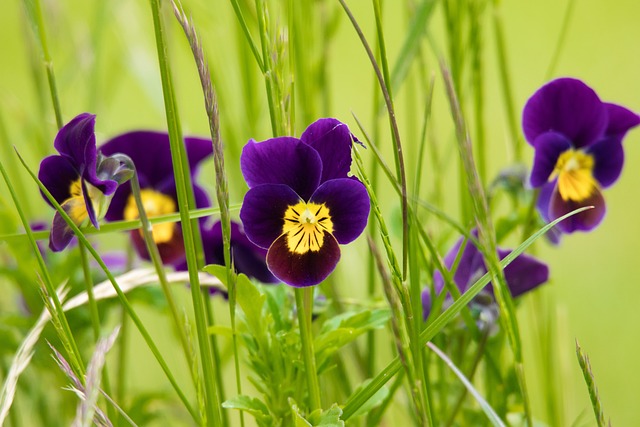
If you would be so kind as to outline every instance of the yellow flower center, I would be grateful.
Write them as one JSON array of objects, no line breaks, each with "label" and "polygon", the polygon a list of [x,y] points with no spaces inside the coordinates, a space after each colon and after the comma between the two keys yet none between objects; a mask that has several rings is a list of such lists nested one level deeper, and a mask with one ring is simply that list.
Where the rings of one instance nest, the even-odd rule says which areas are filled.
[{"label": "yellow flower center", "polygon": [[[149,218],[168,214],[176,212],[176,205],[173,199],[166,195],[151,189],[141,189],[141,198],[146,213]],[[175,224],[171,222],[167,223],[157,224],[152,226],[152,237],[157,244],[170,242],[174,234]],[[139,212],[133,195],[129,195],[123,214],[125,220],[133,220],[139,218]]]},{"label": "yellow flower center", "polygon": [[558,177],[558,190],[560,195],[565,202],[571,200],[577,202],[583,201],[591,196],[598,187],[597,183],[593,176],[594,159],[591,155],[578,150],[569,149],[561,154],[558,159],[553,173],[551,179]]},{"label": "yellow flower center", "polygon": [[289,206],[286,211],[284,217],[283,233],[286,234],[287,245],[290,252],[300,254],[304,254],[309,251],[318,252],[323,245],[325,232],[333,233],[333,225],[329,210],[324,204],[320,204],[300,202],[295,205]]},{"label": "yellow flower center", "polygon": [[[63,202],[62,206],[76,225],[81,226],[89,216],[86,208],[81,181],[81,177],[71,183],[69,189],[70,197]],[[89,199],[93,206],[94,211],[98,219],[103,217],[109,204],[111,197],[105,197],[103,193],[97,188],[85,182]]]}]

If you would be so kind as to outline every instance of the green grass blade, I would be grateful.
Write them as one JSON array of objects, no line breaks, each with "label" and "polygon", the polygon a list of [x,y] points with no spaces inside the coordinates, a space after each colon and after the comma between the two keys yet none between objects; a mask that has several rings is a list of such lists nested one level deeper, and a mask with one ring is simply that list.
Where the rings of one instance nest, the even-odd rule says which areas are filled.
[{"label": "green grass blade", "polygon": [[607,425],[595,380],[590,363],[589,359],[576,339],[576,355],[586,383],[598,427],[606,427]]},{"label": "green grass blade", "polygon": [[[420,344],[426,343],[433,338],[477,295],[491,280],[490,272],[480,278],[456,301],[433,321],[420,335]],[[347,401],[343,409],[342,419],[346,421],[364,404],[401,369],[402,365],[400,359],[396,357],[377,375],[373,378],[369,384],[352,395]],[[505,268],[545,233],[563,220],[593,207],[584,207],[571,212],[546,225],[536,232],[500,261],[501,269]]]}]

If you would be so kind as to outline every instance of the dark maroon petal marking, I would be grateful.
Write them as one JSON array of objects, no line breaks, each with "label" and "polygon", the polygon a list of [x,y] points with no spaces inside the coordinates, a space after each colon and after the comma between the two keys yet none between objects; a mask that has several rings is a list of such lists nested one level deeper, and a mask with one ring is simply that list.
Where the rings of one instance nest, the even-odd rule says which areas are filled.
[{"label": "dark maroon petal marking", "polygon": [[304,287],[316,285],[325,280],[335,268],[340,258],[340,251],[338,243],[332,235],[326,232],[324,233],[324,242],[320,250],[315,252],[309,251],[303,254],[293,253],[288,250],[286,235],[281,236],[273,242],[267,253],[267,264],[272,273],[283,282],[294,287]]},{"label": "dark maroon petal marking", "polygon": [[605,201],[601,193],[598,189],[594,189],[593,194],[587,199],[580,202],[576,202],[571,200],[565,201],[562,199],[556,186],[549,202],[549,209],[550,219],[554,220],[576,209],[587,206],[594,206],[594,208],[576,214],[560,222],[558,226],[563,233],[571,233],[578,230],[583,231],[589,231],[596,227],[602,220],[606,212],[606,208]]}]

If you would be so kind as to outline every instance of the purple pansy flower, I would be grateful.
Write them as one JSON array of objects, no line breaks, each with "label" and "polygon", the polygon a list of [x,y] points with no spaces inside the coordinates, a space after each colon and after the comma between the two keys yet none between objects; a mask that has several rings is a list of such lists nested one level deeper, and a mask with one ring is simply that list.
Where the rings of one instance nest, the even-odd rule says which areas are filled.
[{"label": "purple pansy flower", "polygon": [[267,265],[275,277],[292,286],[301,287],[316,285],[325,279],[335,268],[340,257],[339,244],[346,244],[356,239],[366,227],[370,204],[367,192],[361,181],[349,176],[352,141],[357,141],[346,125],[333,118],[319,119],[309,126],[299,139],[291,137],[277,137],[259,143],[251,139],[244,148],[241,157],[241,170],[250,189],[245,196],[240,215],[247,236],[253,243],[267,250]]},{"label": "purple pansy flower", "polygon": [[[446,255],[444,263],[447,268],[451,269],[456,259],[460,257],[453,279],[458,289],[463,293],[481,277],[487,273],[484,257],[472,241],[468,240],[460,256],[459,252],[464,241],[461,237]],[[508,287],[513,298],[517,297],[539,286],[548,280],[549,270],[547,265],[533,257],[522,253],[506,267],[503,272]],[[432,302],[430,290],[426,288],[422,293],[423,315],[426,320],[431,310]],[[440,294],[445,288],[444,280],[441,272],[435,271],[433,283],[436,294]],[[512,251],[498,248],[498,255],[501,260],[507,256]],[[492,284],[490,282],[485,289],[489,294],[493,294]],[[473,235],[477,237],[477,231],[473,230]],[[448,299],[452,298],[447,294]]]},{"label": "purple pansy flower", "polygon": [[558,224],[561,231],[568,233],[578,230],[586,231],[595,228],[605,216],[605,202],[600,190],[613,184],[621,174],[624,158],[622,141],[627,131],[640,124],[640,116],[619,105],[602,102],[594,91],[580,80],[569,78],[561,78],[544,85],[528,100],[523,112],[523,128],[526,139],[535,149],[534,163],[530,178],[532,186],[540,189],[538,208],[545,220],[550,221],[581,207],[592,206],[596,208],[576,214]]},{"label": "purple pansy flower", "polygon": [[[124,154],[131,158],[136,168],[141,188],[141,194],[146,213],[150,217],[174,213],[178,208],[176,186],[172,163],[169,138],[167,133],[150,131],[133,131],[115,137],[100,147],[100,151],[108,156],[118,153]],[[184,248],[181,228],[178,223],[155,224],[152,229],[152,234],[164,263],[179,262],[184,255]],[[110,221],[139,219],[139,212],[131,192],[131,187],[129,183],[118,187],[105,218]],[[211,140],[202,138],[185,137],[187,155],[192,175],[196,172],[200,162],[213,152]],[[143,258],[148,260],[149,256],[140,230],[132,230],[131,236],[138,254]],[[193,185],[196,207],[201,208],[211,205],[205,191],[195,183]]]},{"label": "purple pansy flower", "polygon": [[[89,221],[98,229],[100,220],[105,214],[116,188],[131,177],[131,171],[118,160],[106,157],[97,151],[94,129],[95,123],[95,115],[82,112],[59,130],[53,145],[60,154],[47,157],[41,162],[38,174],[39,179],[78,227]],[[73,236],[73,231],[57,211],[54,217],[48,245],[54,251],[60,251],[67,247]]]}]

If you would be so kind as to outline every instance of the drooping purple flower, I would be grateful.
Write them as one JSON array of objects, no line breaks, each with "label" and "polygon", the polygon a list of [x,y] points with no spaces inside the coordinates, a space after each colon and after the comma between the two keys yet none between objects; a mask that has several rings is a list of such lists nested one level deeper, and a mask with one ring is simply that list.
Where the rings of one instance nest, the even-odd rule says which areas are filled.
[{"label": "drooping purple flower", "polygon": [[245,196],[240,215],[247,237],[258,246],[267,249],[267,265],[275,277],[292,286],[303,287],[315,285],[321,282],[335,269],[340,257],[339,244],[346,244],[356,239],[366,227],[370,204],[366,189],[360,181],[348,175],[351,163],[351,149],[353,141],[357,141],[346,125],[333,118],[319,119],[309,126],[299,139],[291,137],[277,137],[259,143],[251,139],[245,146],[241,156],[241,170],[250,189]]},{"label": "drooping purple flower", "polygon": [[[459,261],[453,277],[455,283],[461,294],[463,293],[488,271],[482,254],[472,241],[468,240],[461,255],[458,255],[465,239],[460,238],[445,256],[444,265],[450,270],[459,256]],[[539,286],[548,280],[549,270],[547,265],[533,257],[526,254],[521,254],[508,265],[503,271],[505,280],[511,294],[515,298]],[[430,289],[426,288],[422,293],[423,315],[426,320],[431,310],[432,300]],[[438,296],[445,288],[444,278],[440,272],[436,271],[434,275],[433,282],[435,292]],[[512,252],[498,247],[498,255],[501,260]],[[490,282],[485,289],[489,294],[493,294],[492,284]],[[472,232],[477,238],[477,230]],[[448,294],[447,299],[451,298]]]},{"label": "drooping purple flower", "polygon": [[[38,175],[39,179],[77,226],[81,226],[89,220],[95,227],[99,229],[99,221],[105,214],[116,188],[131,177],[131,171],[117,160],[104,156],[96,150],[95,129],[95,114],[81,113],[60,129],[54,141],[54,147],[60,154],[47,157],[41,161]],[[54,216],[49,242],[50,248],[54,251],[60,251],[67,247],[73,236],[73,231],[57,211]],[[47,198],[43,196],[46,201],[51,204]]]},{"label": "drooping purple flower", "polygon": [[568,233],[578,230],[587,231],[596,227],[602,220],[606,212],[605,202],[600,190],[613,184],[621,174],[624,160],[622,141],[628,130],[640,124],[640,116],[619,105],[602,102],[594,91],[580,80],[569,78],[559,78],[541,87],[528,101],[523,112],[523,128],[526,139],[535,149],[534,163],[530,178],[532,186],[540,189],[538,208],[544,220],[552,221],[580,207],[591,206],[595,208],[574,215],[558,224],[561,231]]},{"label": "drooping purple flower", "polygon": [[[112,138],[99,148],[104,155],[124,154],[131,158],[136,168],[140,182],[142,199],[147,215],[151,217],[174,213],[178,210],[177,192],[172,163],[169,138],[167,133],[150,131],[133,131]],[[152,229],[153,238],[157,245],[163,262],[168,263],[179,262],[184,255],[184,249],[181,226],[177,223],[155,224]],[[132,194],[130,184],[126,183],[118,188],[114,195],[105,218],[110,221],[139,219],[139,212]],[[212,144],[209,139],[190,137],[185,137],[187,155],[192,176],[196,173],[199,163],[212,153]],[[149,256],[140,230],[132,230],[131,235],[134,246],[141,257],[148,260]],[[192,181],[197,208],[209,207],[210,203],[206,191]]]}]

